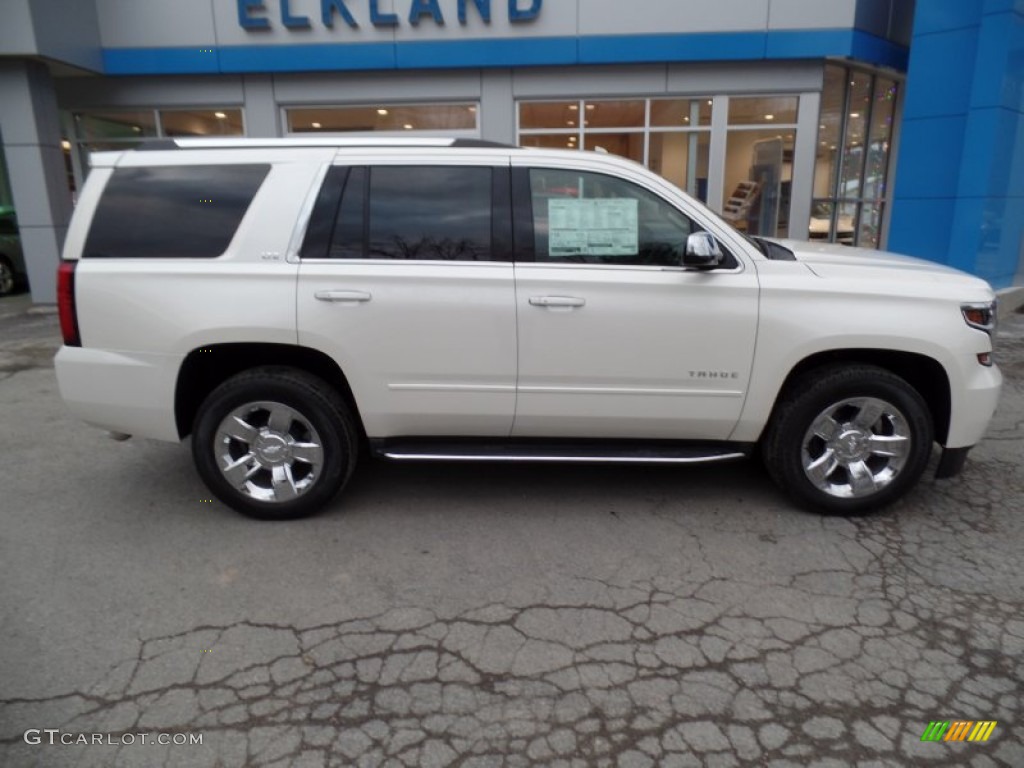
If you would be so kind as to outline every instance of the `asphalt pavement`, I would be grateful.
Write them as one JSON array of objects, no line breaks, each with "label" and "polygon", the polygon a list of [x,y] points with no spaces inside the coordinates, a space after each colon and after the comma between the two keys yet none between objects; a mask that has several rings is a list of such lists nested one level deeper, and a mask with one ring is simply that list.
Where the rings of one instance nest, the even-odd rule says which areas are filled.
[{"label": "asphalt pavement", "polygon": [[[849,520],[822,517],[794,509],[755,462],[690,469],[362,464],[348,492],[317,518],[291,523],[256,523],[212,501],[191,467],[188,446],[134,439],[120,444],[69,416],[60,401],[50,358],[59,344],[56,316],[22,296],[0,300],[0,756],[2,766],[627,766],[1023,766],[1024,751],[1024,316],[1014,316],[1001,326],[998,357],[1007,381],[997,418],[960,477],[940,482],[929,476],[912,495],[881,514]],[[996,722],[987,741],[921,741],[931,722]]]}]

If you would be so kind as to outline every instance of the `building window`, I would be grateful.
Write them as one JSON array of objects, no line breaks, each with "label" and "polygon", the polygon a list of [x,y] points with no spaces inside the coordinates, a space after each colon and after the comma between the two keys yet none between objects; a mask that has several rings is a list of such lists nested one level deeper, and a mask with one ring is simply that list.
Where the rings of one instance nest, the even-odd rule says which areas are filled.
[{"label": "building window", "polygon": [[791,193],[793,178],[793,156],[799,100],[795,95],[751,98],[732,96],[729,100],[725,184],[726,199],[723,208],[723,216],[738,229],[754,235],[788,237]]},{"label": "building window", "polygon": [[435,133],[447,135],[479,135],[478,118],[479,110],[477,104],[465,103],[451,104],[353,106],[339,107],[313,107],[291,108],[285,110],[287,130],[290,134],[413,133]]},{"label": "building window", "polygon": [[619,155],[645,165],[700,199],[706,200],[710,141],[711,99],[678,99],[576,100],[525,102],[519,104],[519,144],[529,147],[583,149]]},{"label": "building window", "polygon": [[166,137],[245,136],[243,109],[227,107],[212,107],[199,109],[164,109],[102,110],[74,113],[65,124],[67,145],[64,150],[69,152],[75,178],[80,182],[89,173],[89,153],[97,151],[116,151],[134,148],[147,139]]},{"label": "building window", "polygon": [[169,137],[223,136],[244,136],[242,111],[237,109],[205,110],[161,110],[159,114],[162,135]]},{"label": "building window", "polygon": [[810,238],[874,248],[880,245],[882,223],[888,198],[888,174],[898,83],[886,77],[830,64],[826,69],[816,159]]}]

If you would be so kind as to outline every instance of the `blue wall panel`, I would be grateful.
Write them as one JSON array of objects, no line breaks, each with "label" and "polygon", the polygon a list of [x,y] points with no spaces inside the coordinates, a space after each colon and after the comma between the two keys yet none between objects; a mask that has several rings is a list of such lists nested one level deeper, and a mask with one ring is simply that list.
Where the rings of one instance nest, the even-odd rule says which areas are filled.
[{"label": "blue wall panel", "polygon": [[977,33],[976,29],[960,29],[932,34],[913,41],[911,74],[926,72],[927,76],[913,80],[908,86],[904,114],[917,118],[941,115],[962,115],[969,109],[974,78],[974,67],[969,65],[977,58]]},{"label": "blue wall panel", "polygon": [[893,243],[890,236],[890,248],[895,251],[945,263],[950,246],[951,226],[956,202],[955,198],[939,198],[929,199],[920,198],[902,200],[898,203],[900,215],[918,223],[919,227],[915,230],[915,239],[904,247],[899,243]]},{"label": "blue wall panel", "polygon": [[897,195],[913,198],[953,198],[957,195],[966,123],[965,115],[955,115],[924,119],[905,120],[903,124]]},{"label": "blue wall panel", "polygon": [[915,44],[917,38],[932,33],[977,26],[983,9],[981,3],[977,0],[919,0],[916,5],[914,27]]},{"label": "blue wall panel", "polygon": [[[1024,0],[985,0],[981,2],[918,0],[909,71],[895,196],[888,244],[891,249],[936,260],[975,273],[1001,288],[1024,276],[1022,237],[1024,233]],[[956,125],[962,133],[959,149],[953,147]],[[946,232],[944,243],[935,233]],[[949,216],[948,221],[940,221],[935,216]]]},{"label": "blue wall panel", "polygon": [[617,35],[359,43],[300,43],[288,45],[224,45],[210,49],[180,48],[108,48],[103,53],[105,75],[155,74],[381,70],[417,68],[465,68],[592,64],[623,64],[651,62],[732,61],[848,58],[901,70],[906,69],[907,49],[857,29],[813,29],[659,35]]}]

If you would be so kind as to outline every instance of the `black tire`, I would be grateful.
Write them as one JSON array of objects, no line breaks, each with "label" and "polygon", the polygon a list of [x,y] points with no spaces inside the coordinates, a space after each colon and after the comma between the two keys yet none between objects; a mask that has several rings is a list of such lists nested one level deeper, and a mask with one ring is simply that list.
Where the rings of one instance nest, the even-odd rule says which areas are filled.
[{"label": "black tire", "polygon": [[[763,460],[774,481],[804,508],[833,515],[853,515],[878,509],[899,499],[918,482],[930,458],[934,436],[933,420],[927,405],[919,393],[903,379],[884,369],[868,365],[836,365],[810,370],[794,380],[780,398],[761,444]],[[893,458],[872,454],[866,459],[859,459],[866,446],[865,437],[886,439],[900,444],[903,455]],[[842,430],[831,442],[811,433],[812,425],[839,424],[847,417],[842,414],[850,414]],[[862,428],[852,423],[870,421],[868,402],[890,406],[870,427]],[[819,476],[819,482],[830,489],[825,490],[813,481],[805,469],[805,463],[810,467],[817,462],[824,472],[829,466],[838,465],[825,477]],[[854,479],[862,479],[865,466],[871,471],[871,482],[855,489]],[[843,462],[857,465],[848,470]]]},{"label": "black tire", "polygon": [[[344,487],[354,469],[358,455],[358,440],[354,420],[347,405],[336,390],[319,378],[297,369],[269,365],[235,375],[217,387],[200,406],[194,423],[192,443],[193,458],[198,472],[209,489],[220,500],[245,515],[264,520],[298,519],[318,512]],[[220,429],[228,416],[240,412],[248,414],[242,424],[246,435],[245,439],[226,436]],[[229,482],[221,468],[233,463],[246,473],[243,489]],[[294,458],[291,451],[319,445],[320,463]],[[291,414],[287,430],[271,431],[271,411]],[[267,460],[279,463],[284,480],[279,477],[277,468],[262,465]],[[261,431],[259,436],[252,432],[255,427]]]}]

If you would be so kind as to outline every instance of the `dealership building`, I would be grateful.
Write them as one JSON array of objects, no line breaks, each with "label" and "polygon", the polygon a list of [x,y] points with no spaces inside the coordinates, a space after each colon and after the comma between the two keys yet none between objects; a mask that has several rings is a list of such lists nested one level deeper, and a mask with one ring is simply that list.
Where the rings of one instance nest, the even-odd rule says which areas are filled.
[{"label": "dealership building", "polygon": [[77,192],[88,174],[90,152],[129,148],[154,138],[208,136],[287,137],[466,137],[511,144],[616,153],[642,163],[702,200],[743,232],[893,249],[980,274],[999,289],[1021,283],[1024,264],[1024,0],[568,0],[0,0],[0,211],[15,211],[34,300],[54,301],[54,270]]}]

